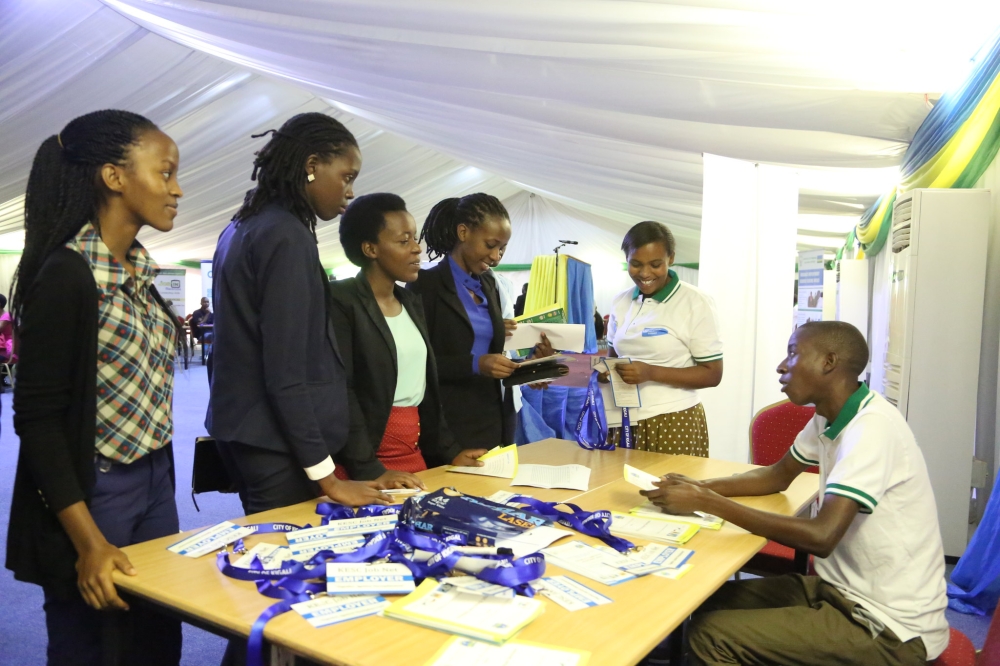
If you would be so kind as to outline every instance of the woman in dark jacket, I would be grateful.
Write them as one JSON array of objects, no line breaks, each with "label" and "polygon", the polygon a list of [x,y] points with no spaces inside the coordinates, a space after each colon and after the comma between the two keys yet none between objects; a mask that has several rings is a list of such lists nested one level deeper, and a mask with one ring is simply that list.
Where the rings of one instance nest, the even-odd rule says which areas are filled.
[{"label": "woman in dark jacket", "polygon": [[[157,268],[135,237],[145,225],[162,232],[171,230],[182,192],[177,182],[178,150],[173,141],[146,118],[123,111],[98,111],[75,119],[41,145],[33,163],[26,194],[25,247],[16,276],[12,309],[18,329],[20,359],[13,422],[21,441],[9,522],[6,565],[18,580],[39,584],[44,590],[49,664],[103,664],[109,658],[102,640],[102,610],[128,610],[113,585],[112,572],[137,573],[120,547],[179,532],[171,456],[173,365],[178,321],[151,284]],[[181,623],[136,607],[128,615],[135,639],[119,657],[124,663],[177,664],[180,658]]]},{"label": "woman in dark jacket", "polygon": [[342,217],[339,228],[341,244],[348,258],[362,269],[356,277],[331,283],[333,325],[347,369],[351,428],[347,445],[336,459],[339,471],[345,467],[348,477],[361,480],[377,479],[387,487],[424,487],[413,472],[444,464],[481,466],[477,458],[487,452],[483,449],[462,450],[442,420],[436,362],[430,344],[420,299],[396,285],[415,281],[420,267],[420,250],[415,221],[406,210],[404,201],[395,194],[377,193],[356,198]]},{"label": "woman in dark jacket", "polygon": [[429,258],[444,257],[434,268],[420,271],[417,280],[408,287],[422,297],[431,346],[437,360],[444,417],[461,446],[486,449],[513,442],[515,418],[512,402],[503,400],[500,382],[518,367],[503,354],[505,331],[496,284],[488,269],[498,264],[511,235],[511,227],[507,211],[497,198],[483,193],[440,201],[429,213],[419,240],[426,241]]}]

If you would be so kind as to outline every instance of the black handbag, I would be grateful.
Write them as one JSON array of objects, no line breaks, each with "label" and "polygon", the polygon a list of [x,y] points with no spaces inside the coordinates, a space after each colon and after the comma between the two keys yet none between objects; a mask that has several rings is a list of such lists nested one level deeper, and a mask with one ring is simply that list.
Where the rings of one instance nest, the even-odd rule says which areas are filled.
[{"label": "black handbag", "polygon": [[192,500],[196,509],[200,511],[195,498],[196,494],[207,492],[214,492],[233,493],[238,492],[238,488],[229,473],[214,439],[207,437],[197,437],[195,443],[192,476]]}]

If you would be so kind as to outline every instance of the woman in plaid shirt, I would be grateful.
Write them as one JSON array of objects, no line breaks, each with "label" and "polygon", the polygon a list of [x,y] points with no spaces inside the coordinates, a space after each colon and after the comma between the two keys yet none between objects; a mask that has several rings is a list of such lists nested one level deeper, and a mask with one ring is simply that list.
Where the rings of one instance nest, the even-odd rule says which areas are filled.
[{"label": "woman in plaid shirt", "polygon": [[[172,442],[173,355],[178,333],[176,318],[152,285],[158,268],[135,237],[145,225],[163,232],[171,230],[182,192],[177,180],[179,156],[176,144],[146,118],[129,112],[107,110],[83,115],[43,142],[36,155],[29,178],[25,206],[25,247],[16,277],[12,309],[20,340],[20,377],[14,398],[15,428],[21,440],[10,519],[7,565],[18,579],[39,584],[44,589],[49,664],[101,664],[108,646],[102,645],[100,610],[129,610],[113,585],[112,572],[137,573],[120,547],[179,532],[173,477]],[[138,607],[128,615],[137,646],[125,645],[124,663],[179,664],[181,639],[180,624]]]}]

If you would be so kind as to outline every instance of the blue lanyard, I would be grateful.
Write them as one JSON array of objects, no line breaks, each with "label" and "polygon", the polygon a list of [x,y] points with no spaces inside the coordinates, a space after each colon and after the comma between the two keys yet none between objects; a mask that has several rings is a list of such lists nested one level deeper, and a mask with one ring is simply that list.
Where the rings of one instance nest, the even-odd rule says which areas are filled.
[{"label": "blue lanyard", "polygon": [[598,372],[594,369],[588,383],[586,400],[578,418],[575,432],[576,440],[581,447],[588,450],[614,450],[615,446],[608,442],[608,434],[607,423],[603,398],[598,382]]},{"label": "blue lanyard", "polygon": [[[336,554],[329,550],[316,553],[307,562],[285,561],[278,569],[265,569],[256,556],[248,569],[231,564],[229,553],[224,550],[217,555],[217,565],[221,573],[235,579],[255,582],[259,594],[280,600],[263,611],[252,625],[247,647],[247,666],[263,666],[263,631],[269,620],[290,610],[292,605],[309,600],[326,589],[325,576],[325,563],[330,562],[352,563],[385,560],[406,565],[418,582],[425,578],[446,575],[463,558],[486,559],[494,564],[473,575],[484,581],[508,587],[525,596],[532,596],[536,593],[530,583],[542,577],[545,571],[544,555],[536,554],[517,559],[509,555],[472,556],[457,551],[454,546],[465,545],[465,536],[455,534],[444,537],[417,532],[408,526],[400,524],[391,532],[376,532],[355,552]],[[331,503],[320,503],[316,510],[325,525],[333,520],[398,513],[399,508],[371,505],[355,509]],[[249,526],[257,533],[290,532],[300,527],[289,523],[264,523]],[[410,557],[415,549],[434,553],[426,562],[416,562]],[[241,540],[235,544],[235,549],[243,549]]]},{"label": "blue lanyard", "polygon": [[[567,502],[557,503],[541,501],[524,495],[518,495],[511,498],[507,502],[523,504],[528,506],[541,515],[555,520],[560,524],[576,530],[586,535],[596,537],[619,552],[626,552],[636,547],[633,543],[625,539],[611,535],[610,530],[612,519],[611,512],[604,510],[589,512],[583,510],[578,506]],[[561,511],[556,507],[559,503],[571,509],[569,513]]]}]

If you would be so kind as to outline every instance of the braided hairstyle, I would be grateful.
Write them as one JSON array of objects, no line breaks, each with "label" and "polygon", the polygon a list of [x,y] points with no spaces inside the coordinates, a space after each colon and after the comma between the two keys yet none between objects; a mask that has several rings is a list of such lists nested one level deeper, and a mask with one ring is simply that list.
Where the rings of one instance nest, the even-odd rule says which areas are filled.
[{"label": "braided hairstyle", "polygon": [[418,242],[426,242],[429,260],[448,255],[459,242],[457,228],[460,223],[471,229],[479,227],[490,217],[498,217],[509,221],[509,214],[501,202],[494,196],[483,193],[475,193],[459,198],[444,199],[432,208],[422,228]]},{"label": "braided hairstyle", "polygon": [[246,193],[243,204],[234,216],[237,223],[258,213],[270,203],[279,203],[288,207],[291,213],[310,229],[315,237],[316,216],[306,196],[306,172],[304,167],[310,155],[317,155],[326,161],[341,154],[350,146],[358,148],[358,143],[352,133],[339,121],[322,113],[310,112],[294,116],[285,122],[279,130],[269,130],[252,138],[272,134],[270,140],[256,155],[251,180],[257,181],[257,186]]},{"label": "braided hairstyle", "polygon": [[52,135],[43,142],[36,153],[29,176],[25,198],[25,245],[14,279],[11,302],[12,318],[17,321],[27,292],[49,254],[73,238],[88,220],[97,225],[97,212],[106,197],[99,180],[99,170],[107,163],[126,167],[131,148],[145,132],[159,129],[156,125],[142,115],[120,110],[100,110],[81,116],[69,122],[58,135]]}]

